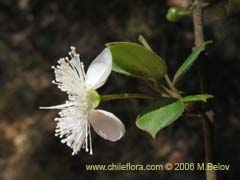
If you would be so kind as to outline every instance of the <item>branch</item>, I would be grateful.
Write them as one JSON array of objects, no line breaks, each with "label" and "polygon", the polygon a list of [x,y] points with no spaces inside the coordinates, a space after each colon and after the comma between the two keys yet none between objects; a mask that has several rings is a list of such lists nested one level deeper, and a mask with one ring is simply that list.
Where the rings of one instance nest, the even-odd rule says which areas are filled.
[{"label": "branch", "polygon": [[202,16],[203,10],[202,5],[202,1],[198,0],[196,0],[194,4],[193,13],[194,32],[195,45],[197,46],[201,44],[203,41],[204,43],[203,27],[203,20]]},{"label": "branch", "polygon": [[[204,42],[203,23],[203,11],[204,7],[208,5],[202,0],[195,0],[193,6],[193,16],[194,32],[195,46],[197,46]],[[212,163],[213,158],[212,156],[213,136],[213,127],[210,120],[208,118],[204,113],[204,115],[200,117],[203,126],[203,130],[205,147],[205,163]],[[198,73],[200,81],[200,85],[201,93],[204,93],[204,84],[202,71],[201,62],[198,61]],[[206,170],[206,180],[215,180],[217,179],[215,170]],[[203,105],[201,109],[203,110]]]}]

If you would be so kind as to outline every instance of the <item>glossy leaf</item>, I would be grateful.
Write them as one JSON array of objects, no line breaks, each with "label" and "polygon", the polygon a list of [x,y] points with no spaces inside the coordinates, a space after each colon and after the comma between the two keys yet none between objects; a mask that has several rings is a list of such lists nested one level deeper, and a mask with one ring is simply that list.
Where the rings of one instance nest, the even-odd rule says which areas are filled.
[{"label": "glossy leaf", "polygon": [[165,98],[159,102],[149,107],[142,113],[137,117],[136,123],[137,127],[149,133],[154,138],[159,131],[172,123],[181,116],[184,110],[184,103],[181,101],[177,101],[167,98]]},{"label": "glossy leaf", "polygon": [[188,102],[201,101],[206,102],[207,100],[208,99],[213,98],[213,95],[207,94],[200,94],[198,95],[192,95],[181,98],[180,101],[184,102]]},{"label": "glossy leaf", "polygon": [[207,46],[208,45],[213,42],[211,41],[207,41],[205,42],[204,42],[195,48],[194,49],[193,51],[183,63],[178,69],[175,74],[173,80],[173,84],[176,84],[183,76],[191,67],[199,55]]},{"label": "glossy leaf", "polygon": [[127,42],[116,42],[118,43],[113,43],[107,44],[112,54],[113,60],[113,71],[124,74],[124,75],[131,76],[147,80],[154,81],[156,81],[155,82],[159,80],[165,75],[167,71],[167,67],[165,61],[160,57],[150,50],[142,46],[135,43]]}]

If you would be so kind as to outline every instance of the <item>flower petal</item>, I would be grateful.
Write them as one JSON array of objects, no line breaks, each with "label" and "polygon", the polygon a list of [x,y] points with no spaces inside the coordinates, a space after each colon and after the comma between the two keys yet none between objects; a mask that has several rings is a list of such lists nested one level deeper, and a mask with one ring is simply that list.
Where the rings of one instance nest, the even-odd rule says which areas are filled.
[{"label": "flower petal", "polygon": [[106,81],[111,72],[112,66],[112,56],[110,50],[107,48],[105,48],[94,60],[90,65],[87,71],[86,75],[86,79],[85,84],[88,90],[89,89],[96,89],[102,86]]},{"label": "flower petal", "polygon": [[89,116],[88,119],[95,132],[103,138],[107,140],[113,141],[117,141],[118,140],[123,136],[125,132],[125,128],[122,122],[113,114],[109,112],[101,110],[92,110],[89,112]]}]

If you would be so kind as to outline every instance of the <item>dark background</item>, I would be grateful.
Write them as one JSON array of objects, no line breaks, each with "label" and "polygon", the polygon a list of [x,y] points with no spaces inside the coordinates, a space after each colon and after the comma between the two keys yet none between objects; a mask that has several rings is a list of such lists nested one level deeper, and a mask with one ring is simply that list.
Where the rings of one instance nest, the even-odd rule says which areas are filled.
[{"label": "dark background", "polygon": [[[82,150],[77,156],[71,156],[71,149],[60,143],[59,139],[54,136],[55,123],[53,119],[57,115],[56,111],[39,110],[38,107],[64,103],[66,96],[50,82],[54,77],[51,66],[56,65],[58,58],[66,56],[70,46],[75,45],[87,68],[94,57],[101,52],[106,42],[121,41],[137,41],[138,34],[143,34],[148,40],[156,52],[165,59],[169,67],[170,77],[191,51],[193,44],[193,31],[191,17],[177,23],[170,23],[164,18],[170,1],[162,1],[138,0],[134,1],[124,0],[101,0],[97,1],[91,0],[60,0],[56,1],[40,0],[0,0],[0,180],[55,180],[96,179],[100,180],[117,179],[128,179],[197,180],[204,179],[204,172],[194,171],[190,172],[184,171],[175,172],[169,171],[85,171],[85,164],[109,164],[113,163],[150,164],[159,164],[167,162],[204,162],[204,149],[201,123],[197,120],[181,118],[172,125],[162,130],[154,140],[146,133],[136,128],[135,121],[137,115],[149,102],[130,100],[114,101],[101,104],[100,108],[113,112],[122,120],[126,127],[126,134],[120,141],[113,143],[102,139],[93,133],[93,149],[95,153],[91,156]],[[239,180],[240,162],[240,113],[239,109],[240,103],[240,73],[239,69],[240,65],[240,20],[239,7],[225,3],[229,14],[223,18],[219,18],[209,12],[205,12],[205,35],[207,40],[214,40],[214,44],[208,49],[207,57],[202,58],[207,82],[207,92],[216,95],[208,107],[215,112],[215,151],[216,163],[231,164],[230,171],[218,172],[219,180]],[[140,80],[112,73],[107,83],[98,91],[103,94],[130,92],[153,92]],[[188,73],[180,88],[194,94],[199,92],[196,67]]]}]

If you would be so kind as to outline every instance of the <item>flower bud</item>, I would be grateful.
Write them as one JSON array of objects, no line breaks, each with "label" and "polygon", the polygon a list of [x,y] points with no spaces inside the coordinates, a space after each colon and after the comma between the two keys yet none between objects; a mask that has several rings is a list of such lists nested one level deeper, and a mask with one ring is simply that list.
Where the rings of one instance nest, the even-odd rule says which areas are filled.
[{"label": "flower bud", "polygon": [[173,7],[169,8],[166,16],[167,20],[171,22],[176,22],[187,16],[190,16],[191,15],[191,11],[181,9],[177,7]]}]

